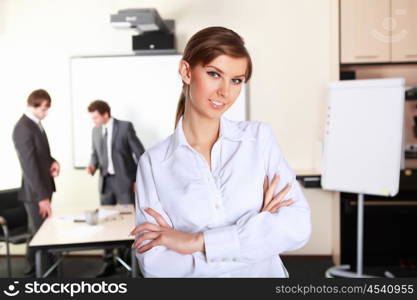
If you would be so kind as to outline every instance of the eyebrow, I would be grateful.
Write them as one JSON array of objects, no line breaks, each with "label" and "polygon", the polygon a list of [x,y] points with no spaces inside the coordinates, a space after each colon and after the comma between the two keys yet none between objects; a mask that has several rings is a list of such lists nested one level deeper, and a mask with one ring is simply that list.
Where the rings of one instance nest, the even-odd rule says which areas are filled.
[{"label": "eyebrow", "polygon": [[[220,69],[212,65],[207,65],[204,67],[211,67],[213,68],[221,74],[224,74],[224,72]],[[233,76],[234,78],[239,77],[245,77],[245,74],[241,75]]]}]

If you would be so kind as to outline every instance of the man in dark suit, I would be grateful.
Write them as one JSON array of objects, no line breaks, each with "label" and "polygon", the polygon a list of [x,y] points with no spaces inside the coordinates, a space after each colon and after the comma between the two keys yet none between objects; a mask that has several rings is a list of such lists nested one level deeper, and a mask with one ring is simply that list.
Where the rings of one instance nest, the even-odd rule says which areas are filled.
[{"label": "man in dark suit", "polygon": [[[88,105],[88,110],[96,127],[94,127],[92,134],[92,153],[90,163],[86,170],[89,174],[93,175],[98,168],[100,170],[99,187],[101,205],[130,204],[134,204],[134,195],[137,166],[140,157],[145,150],[141,142],[137,137],[133,126],[131,122],[123,121],[116,119],[111,116],[111,110],[109,105],[105,101],[97,100]],[[115,271],[114,261],[111,249],[105,251],[105,263],[101,271],[96,277],[104,277],[113,274]]]},{"label": "man in dark suit", "polygon": [[[51,104],[51,96],[44,90],[40,89],[32,92],[27,99],[28,109],[15,125],[13,133],[13,139],[23,173],[22,186],[19,195],[19,200],[23,201],[28,217],[28,228],[29,232],[32,237],[38,230],[45,219],[52,214],[51,204],[52,195],[55,189],[54,177],[58,176],[60,171],[60,167],[58,163],[51,155],[47,136],[45,131],[42,126],[41,121],[46,117]],[[34,251],[28,249],[27,254],[28,268],[24,274],[33,276],[35,264]],[[52,262],[52,255],[45,256],[45,264],[49,266]]]}]

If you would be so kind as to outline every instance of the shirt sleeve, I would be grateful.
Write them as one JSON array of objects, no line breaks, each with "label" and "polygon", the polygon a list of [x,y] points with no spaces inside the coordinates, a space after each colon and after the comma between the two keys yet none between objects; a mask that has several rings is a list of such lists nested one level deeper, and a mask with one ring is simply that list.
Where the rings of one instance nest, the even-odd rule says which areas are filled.
[{"label": "shirt sleeve", "polygon": [[97,152],[94,141],[94,137],[95,133],[94,132],[94,128],[92,131],[92,137],[91,142],[92,140],[91,146],[92,144],[89,166],[93,166],[97,168],[98,166],[98,157]]},{"label": "shirt sleeve", "polygon": [[285,251],[294,250],[301,247],[308,241],[311,231],[310,209],[299,184],[296,180],[294,173],[283,157],[277,142],[269,125],[261,123],[260,136],[259,142],[265,145],[264,152],[265,172],[271,182],[275,174],[280,176],[279,185],[275,191],[275,195],[284,188],[287,183],[291,184],[291,188],[283,200],[293,199],[294,203],[289,206],[279,208],[276,213],[264,212],[250,212],[243,216],[233,225],[209,230],[204,233],[206,256],[209,261],[215,261],[232,258],[238,261],[252,263],[277,255]]},{"label": "shirt sleeve", "polygon": [[[228,261],[224,260],[213,263],[207,263],[206,256],[203,252],[197,252],[187,255],[180,254],[163,246],[157,246],[143,253],[135,253],[142,273],[146,277],[217,277],[225,273],[248,266],[246,262]],[[172,222],[160,203],[155,185],[151,164],[151,161],[146,151],[141,157],[139,161],[137,174],[136,207],[136,225],[148,222],[156,224],[155,219],[144,212],[144,208],[149,207],[160,213],[170,226],[172,226]],[[139,247],[148,243],[150,241],[144,241]]]}]

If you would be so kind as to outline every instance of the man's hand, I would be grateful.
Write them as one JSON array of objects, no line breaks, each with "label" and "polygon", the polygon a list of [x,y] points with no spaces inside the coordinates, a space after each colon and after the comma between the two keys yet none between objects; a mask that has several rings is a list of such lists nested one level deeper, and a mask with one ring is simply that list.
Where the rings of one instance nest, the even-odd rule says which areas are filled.
[{"label": "man's hand", "polygon": [[47,198],[40,201],[39,202],[39,213],[42,217],[43,218],[47,218],[51,216],[52,214],[51,203],[50,199]]},{"label": "man's hand", "polygon": [[95,166],[88,166],[86,169],[86,171],[88,174],[93,176],[95,174],[96,168]]},{"label": "man's hand", "polygon": [[134,194],[136,191],[136,182],[134,182],[132,186],[132,190]]},{"label": "man's hand", "polygon": [[52,177],[56,177],[59,176],[60,170],[60,166],[58,162],[54,161],[51,165],[50,170],[50,174]]}]

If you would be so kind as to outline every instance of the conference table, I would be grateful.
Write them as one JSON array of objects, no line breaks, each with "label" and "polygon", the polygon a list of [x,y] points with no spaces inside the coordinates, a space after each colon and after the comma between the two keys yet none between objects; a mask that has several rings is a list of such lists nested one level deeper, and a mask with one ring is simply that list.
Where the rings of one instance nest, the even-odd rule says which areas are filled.
[{"label": "conference table", "polygon": [[[135,224],[135,213],[133,205],[119,205],[115,206],[99,206],[99,219],[97,225],[87,225],[83,210],[71,215],[66,214],[56,215],[46,219],[40,228],[30,242],[29,247],[35,250],[35,265],[36,277],[46,277],[62,260],[61,253],[65,252],[91,250],[98,249],[111,249],[125,247],[131,247],[135,237],[129,235]],[[42,268],[42,256],[44,252],[52,252],[58,254],[59,260],[44,274]],[[138,272],[135,251],[131,250],[131,265],[130,267],[119,258],[118,260],[127,270],[131,271],[132,277],[137,277]]]}]

